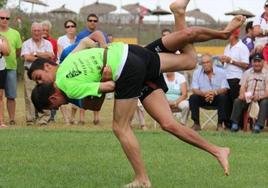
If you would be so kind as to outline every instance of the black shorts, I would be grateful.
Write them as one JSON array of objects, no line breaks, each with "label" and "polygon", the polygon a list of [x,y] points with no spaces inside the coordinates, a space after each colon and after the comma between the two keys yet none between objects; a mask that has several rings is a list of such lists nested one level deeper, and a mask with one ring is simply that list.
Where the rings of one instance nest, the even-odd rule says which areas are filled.
[{"label": "black shorts", "polygon": [[[125,65],[119,78],[116,82],[115,91],[115,99],[126,99],[138,97],[142,100],[150,94],[144,93],[144,88],[148,88],[148,82],[153,83],[159,88],[162,88],[156,83],[160,78],[160,60],[158,54],[150,51],[142,47],[135,45],[129,45],[128,56]],[[164,81],[164,86],[167,88]]]},{"label": "black shorts", "polygon": [[5,89],[6,74],[6,69],[2,70],[0,70],[0,89]]},{"label": "black shorts", "polygon": [[157,53],[164,52],[171,53],[175,53],[169,50],[163,45],[162,38],[160,38],[156,40],[145,46],[145,48],[151,51]]}]

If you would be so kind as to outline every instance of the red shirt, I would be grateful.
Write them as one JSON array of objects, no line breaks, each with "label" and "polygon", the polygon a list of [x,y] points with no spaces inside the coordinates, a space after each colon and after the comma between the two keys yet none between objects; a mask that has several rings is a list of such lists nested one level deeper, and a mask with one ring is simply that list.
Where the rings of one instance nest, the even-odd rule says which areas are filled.
[{"label": "red shirt", "polygon": [[52,38],[52,37],[49,36],[48,38],[44,38],[47,40],[51,43],[55,57],[54,59],[56,62],[57,58],[57,54],[58,50],[57,44],[57,40]]}]

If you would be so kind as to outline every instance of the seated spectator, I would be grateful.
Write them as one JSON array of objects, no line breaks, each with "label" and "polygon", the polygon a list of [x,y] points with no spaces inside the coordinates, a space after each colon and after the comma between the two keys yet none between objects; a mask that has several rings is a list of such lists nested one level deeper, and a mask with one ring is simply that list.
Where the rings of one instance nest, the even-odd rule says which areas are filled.
[{"label": "seated spectator", "polygon": [[268,44],[268,21],[267,23],[268,17],[268,0],[266,0],[264,4],[264,11],[261,15],[257,16],[256,17],[253,23],[253,30],[255,38],[255,52],[262,53],[263,53],[264,57],[267,62],[268,58],[268,47],[267,42]]},{"label": "seated spectator", "polygon": [[192,84],[192,90],[193,94],[191,95],[189,100],[191,113],[191,117],[195,124],[191,127],[195,130],[201,130],[200,124],[199,111],[200,107],[212,106],[216,108],[218,112],[218,121],[217,130],[222,129],[222,124],[227,122],[226,108],[226,104],[228,99],[227,92],[229,88],[228,81],[227,83],[226,75],[224,70],[213,65],[212,58],[210,54],[204,54],[201,59],[202,68],[201,67],[194,71],[193,75]]},{"label": "seated spectator", "polygon": [[253,67],[246,71],[243,75],[241,81],[241,85],[239,97],[235,100],[231,117],[232,122],[232,126],[231,131],[238,131],[239,127],[238,123],[244,110],[248,108],[249,104],[252,101],[258,102],[260,108],[257,120],[254,127],[254,132],[259,133],[264,126],[268,113],[268,78],[266,69],[264,69],[264,56],[260,53],[256,53],[252,58],[252,65]]},{"label": "seated spectator", "polygon": [[183,125],[186,125],[189,113],[189,103],[187,99],[187,86],[185,78],[182,74],[173,72],[169,72],[165,74],[164,75],[165,81],[167,85],[168,89],[167,93],[166,91],[166,96],[169,103],[170,107],[173,112],[176,111],[181,111],[182,117],[181,115],[181,120],[180,120]]}]

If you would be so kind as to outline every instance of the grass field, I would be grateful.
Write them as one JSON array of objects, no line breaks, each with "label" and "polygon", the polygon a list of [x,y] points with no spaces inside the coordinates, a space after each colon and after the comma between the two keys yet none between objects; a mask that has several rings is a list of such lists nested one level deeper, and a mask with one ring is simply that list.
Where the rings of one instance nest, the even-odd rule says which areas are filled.
[{"label": "grass field", "polygon": [[[99,126],[92,125],[91,113],[87,111],[87,124],[83,126],[64,126],[59,112],[57,122],[47,127],[32,126],[28,128],[24,122],[24,106],[21,83],[17,102],[16,120],[17,125],[7,129],[0,129],[0,188],[69,188],[118,188],[132,180],[133,172],[117,140],[111,131],[112,101],[106,101],[101,115],[103,120]],[[199,133],[210,141],[216,144],[230,147],[232,152],[230,157],[231,173],[230,177],[225,177],[221,168],[213,157],[204,152],[185,144],[174,137],[153,127],[153,122],[147,115],[146,119],[150,129],[149,131],[143,132],[136,129],[135,132],[140,142],[145,163],[154,188],[236,188],[240,187],[247,188],[265,188],[268,184],[268,165],[267,161],[268,153],[268,136],[267,131],[258,135],[241,132],[237,133],[208,131],[203,131]]]}]

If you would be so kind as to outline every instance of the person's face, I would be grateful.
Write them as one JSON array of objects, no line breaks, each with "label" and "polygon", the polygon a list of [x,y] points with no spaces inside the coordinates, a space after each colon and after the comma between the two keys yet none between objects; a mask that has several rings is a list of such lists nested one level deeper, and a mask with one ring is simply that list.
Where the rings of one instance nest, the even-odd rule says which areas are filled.
[{"label": "person's face", "polygon": [[65,30],[67,34],[75,34],[76,32],[76,26],[71,22],[67,22],[65,26]]},{"label": "person's face", "polygon": [[9,26],[10,14],[9,13],[4,11],[0,11],[0,26],[3,27],[8,27]]},{"label": "person's face", "polygon": [[266,6],[264,6],[264,11],[267,16],[268,14],[268,5]]},{"label": "person's face", "polygon": [[33,81],[34,81],[40,84],[42,83],[46,83],[47,84],[51,83],[55,81],[55,74],[57,67],[58,66],[54,66],[48,63],[45,63],[43,69],[38,69],[33,71],[31,76]]},{"label": "person's face", "polygon": [[169,35],[171,33],[169,31],[165,31],[162,33],[162,37]]},{"label": "person's face", "polygon": [[264,65],[264,61],[262,60],[252,60],[252,65],[254,72],[261,72]]},{"label": "person's face", "polygon": [[65,96],[63,94],[59,89],[56,89],[55,93],[50,96],[49,99],[49,100],[51,104],[49,108],[52,109],[58,109],[61,105],[66,104],[67,104],[67,100]]},{"label": "person's face", "polygon": [[96,30],[97,25],[98,21],[99,20],[95,17],[89,17],[87,21],[87,25],[88,29],[90,29],[92,31]]},{"label": "person's face", "polygon": [[41,40],[42,36],[43,31],[42,33],[42,27],[38,25],[37,25],[32,27],[31,32],[33,40],[37,41]]},{"label": "person's face", "polygon": [[49,36],[50,30],[48,25],[43,25],[42,28],[43,33],[42,36],[44,38],[48,38]]},{"label": "person's face", "polygon": [[202,57],[202,62],[201,63],[204,70],[204,72],[211,72],[213,67],[212,60],[211,62],[211,57],[207,56],[203,56],[205,57]]}]

